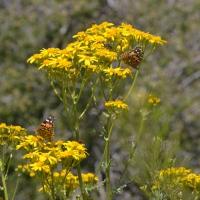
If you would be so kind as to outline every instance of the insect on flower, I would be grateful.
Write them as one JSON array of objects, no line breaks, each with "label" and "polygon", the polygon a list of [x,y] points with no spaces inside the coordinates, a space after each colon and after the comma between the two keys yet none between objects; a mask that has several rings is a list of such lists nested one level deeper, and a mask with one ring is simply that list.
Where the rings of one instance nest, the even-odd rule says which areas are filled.
[{"label": "insect on flower", "polygon": [[143,57],[144,53],[142,50],[141,46],[136,46],[136,47],[129,51],[124,53],[120,56],[120,60],[121,60],[127,65],[135,69],[138,69],[138,65],[139,65]]},{"label": "insect on flower", "polygon": [[54,125],[55,117],[53,116],[48,117],[45,121],[43,121],[37,130],[37,134],[43,138],[49,141],[49,142],[53,141],[54,135]]},{"label": "insect on flower", "polygon": [[97,43],[103,44],[106,49],[111,50],[112,49],[112,45],[104,41],[101,41]]}]

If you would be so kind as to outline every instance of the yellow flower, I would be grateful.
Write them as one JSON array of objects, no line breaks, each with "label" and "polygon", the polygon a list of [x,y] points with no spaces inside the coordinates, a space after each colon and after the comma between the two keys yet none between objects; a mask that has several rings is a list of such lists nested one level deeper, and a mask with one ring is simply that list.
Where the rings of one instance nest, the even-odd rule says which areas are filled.
[{"label": "yellow flower", "polygon": [[66,72],[68,69],[68,68],[72,67],[72,63],[66,59],[64,59],[60,61],[56,66],[61,68],[65,68]]},{"label": "yellow flower", "polygon": [[93,63],[98,61],[94,56],[80,55],[79,54],[80,60],[79,58],[79,63],[83,62],[84,60],[84,65],[88,66],[92,64],[93,64]]},{"label": "yellow flower", "polygon": [[6,124],[5,123],[1,123],[0,126],[0,130],[2,128],[6,128]]},{"label": "yellow flower", "polygon": [[50,153],[42,153],[39,157],[39,161],[44,162],[46,162],[46,164],[56,164],[58,162],[56,158],[52,156],[50,156]]},{"label": "yellow flower", "polygon": [[118,74],[121,70],[121,68],[107,68],[109,69],[104,69],[103,71],[104,73],[110,75],[108,76],[113,76],[114,74]]},{"label": "yellow flower", "polygon": [[3,144],[7,143],[10,146],[12,146],[12,148],[16,148],[16,147],[19,142],[26,134],[26,129],[25,129],[20,126],[8,126],[4,123],[0,124],[0,133],[1,143]]},{"label": "yellow flower", "polygon": [[55,145],[61,146],[63,143],[63,141],[61,140],[57,140],[59,141],[55,142]]},{"label": "yellow flower", "polygon": [[124,101],[118,100],[114,100],[116,101],[111,101],[105,102],[105,106],[108,110],[110,106],[112,108],[117,108],[117,109],[121,108],[125,110],[129,110],[128,105],[124,103],[122,102]]},{"label": "yellow flower", "polygon": [[73,36],[73,38],[78,38],[76,37],[81,38],[85,36],[85,32],[83,31],[79,32],[78,33],[78,34]]},{"label": "yellow flower", "polygon": [[22,167],[26,170],[28,170],[30,168],[29,164],[27,164]]},{"label": "yellow flower", "polygon": [[155,185],[152,187],[156,189],[163,186],[162,185],[162,184],[166,185],[166,183],[169,187],[178,186],[178,185],[181,187],[185,186],[196,189],[198,185],[199,187],[200,185],[200,175],[195,175],[197,174],[190,173],[191,169],[187,169],[183,167],[177,168],[172,168],[174,167],[164,170],[160,171],[159,174],[158,180],[155,181]]},{"label": "yellow flower", "polygon": [[22,155],[22,159],[26,159],[26,158],[30,159],[35,162],[36,161],[38,161],[39,155],[39,153],[37,152],[29,152],[29,153],[24,155],[23,157]]},{"label": "yellow flower", "polygon": [[105,38],[109,39],[113,41],[114,41],[118,34],[117,28],[113,27],[109,29],[107,29],[107,30],[104,34]]},{"label": "yellow flower", "polygon": [[122,73],[124,78],[128,75],[132,77],[132,74],[130,69],[128,68],[126,68],[122,70]]},{"label": "yellow flower", "polygon": [[59,48],[52,48],[44,49],[44,47],[41,51],[40,55],[44,58],[51,57],[55,57],[56,55],[60,50]]},{"label": "yellow flower", "polygon": [[89,184],[93,183],[94,185],[98,180],[98,178],[93,175],[95,174],[89,173],[85,174],[82,174],[82,177],[84,182],[89,185]]},{"label": "yellow flower", "polygon": [[105,22],[104,22],[99,25],[99,26],[103,28],[109,27],[115,25],[113,23]]},{"label": "yellow flower", "polygon": [[34,54],[34,55],[30,57],[27,61],[27,62],[34,63],[35,62],[36,63],[42,59],[40,58],[42,58],[40,54]]},{"label": "yellow flower", "polygon": [[50,167],[48,165],[44,170],[44,171],[47,175],[50,171]]},{"label": "yellow flower", "polygon": [[163,40],[162,40],[160,36],[154,36],[150,37],[150,38],[149,42],[155,44],[161,44],[162,45],[167,43],[167,41]]},{"label": "yellow flower", "polygon": [[40,140],[39,137],[33,135],[29,135],[25,137],[23,141],[23,143],[27,143],[32,146],[35,147],[36,147],[40,144]]},{"label": "yellow flower", "polygon": [[42,65],[38,68],[39,70],[44,67],[48,67],[51,62],[51,60],[47,59],[45,59],[42,63]]},{"label": "yellow flower", "polygon": [[49,167],[50,166],[43,164],[45,163],[38,161],[40,162],[38,162],[31,164],[30,163],[31,170],[35,171],[39,171],[44,170],[44,169]]},{"label": "yellow flower", "polygon": [[61,175],[57,172],[54,172],[53,174],[54,178],[57,178]]},{"label": "yellow flower", "polygon": [[149,94],[148,97],[148,102],[151,104],[157,105],[160,101],[160,99],[158,98],[152,96],[154,95]]},{"label": "yellow flower", "polygon": [[[118,60],[118,55],[132,48],[137,45],[141,45],[143,50],[148,49],[147,46],[149,44],[153,46],[151,54],[157,45],[161,45],[166,43],[166,41],[161,39],[161,37],[152,35],[133,28],[130,24],[121,24],[120,26],[114,27],[114,24],[106,22],[99,24],[100,25],[95,24],[90,28],[85,31],[79,32],[72,37],[76,40],[63,49],[55,48],[42,49],[39,54],[35,54],[28,59],[27,62],[34,63],[38,65],[38,69],[41,70],[44,75],[50,79],[55,79],[60,85],[63,81],[67,82],[66,87],[68,87],[68,84],[76,84],[77,79],[82,76],[84,70],[86,69],[89,70],[85,73],[89,78],[95,75],[95,71],[98,74],[102,68],[109,71],[105,71],[106,75],[111,76],[116,75],[119,77],[124,78],[128,75],[132,76],[130,72],[126,70],[122,70],[117,71],[117,69],[113,72],[109,69],[113,61]],[[113,48],[107,48],[108,46]],[[158,104],[157,100],[154,99]],[[78,68],[78,72],[76,71]]]},{"label": "yellow flower", "polygon": [[30,177],[35,177],[35,172],[31,172],[30,175]]}]

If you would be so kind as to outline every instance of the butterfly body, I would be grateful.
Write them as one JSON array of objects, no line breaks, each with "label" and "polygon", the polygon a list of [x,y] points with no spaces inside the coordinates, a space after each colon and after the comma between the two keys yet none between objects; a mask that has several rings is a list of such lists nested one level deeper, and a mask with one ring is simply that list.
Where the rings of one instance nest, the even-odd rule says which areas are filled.
[{"label": "butterfly body", "polygon": [[124,53],[120,56],[120,60],[121,60],[127,65],[135,69],[138,69],[138,65],[139,65],[142,59],[144,54],[142,50],[141,46],[136,46],[136,47],[129,51]]},{"label": "butterfly body", "polygon": [[45,121],[43,121],[37,130],[37,134],[43,138],[49,141],[49,142],[53,141],[54,135],[54,127],[55,117],[53,116],[48,117]]}]

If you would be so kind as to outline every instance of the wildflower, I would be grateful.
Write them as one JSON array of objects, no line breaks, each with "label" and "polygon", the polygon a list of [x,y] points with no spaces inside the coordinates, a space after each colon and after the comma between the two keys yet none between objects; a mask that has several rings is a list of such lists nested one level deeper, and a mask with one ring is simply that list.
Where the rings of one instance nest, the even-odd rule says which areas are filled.
[{"label": "wildflower", "polygon": [[25,129],[20,126],[8,126],[4,123],[0,124],[0,142],[1,144],[5,144],[5,143],[10,146],[10,145],[15,149],[21,138],[26,135],[26,129]]},{"label": "wildflower", "polygon": [[148,96],[148,101],[149,103],[154,105],[154,106],[158,104],[160,101],[160,99],[156,97],[152,97],[154,96],[150,94]]},{"label": "wildflower", "polygon": [[48,165],[45,165],[44,162],[39,162],[41,161],[37,162],[32,164],[30,164],[31,169],[34,171],[40,171],[46,169],[44,168],[48,168]]},{"label": "wildflower", "polygon": [[24,146],[26,146],[27,142],[30,146],[37,147],[39,145],[40,141],[40,140],[37,136],[31,135],[29,135],[25,137],[23,141],[20,145],[23,146],[23,144],[26,144]]},{"label": "wildflower", "polygon": [[51,60],[47,59],[45,59],[42,63],[42,65],[38,68],[40,69],[44,67],[48,67],[50,64]]},{"label": "wildflower", "polygon": [[34,152],[29,152],[29,153],[24,155],[23,157],[22,155],[22,159],[26,159],[27,158],[31,160],[33,162],[34,162],[38,161],[39,157],[39,153],[36,151]]},{"label": "wildflower", "polygon": [[44,58],[55,57],[60,50],[59,48],[52,48],[44,49],[44,47],[41,51],[40,55]]},{"label": "wildflower", "polygon": [[195,189],[198,187],[196,186],[200,186],[200,175],[198,175],[191,173],[191,169],[187,169],[183,167],[177,168],[173,168],[173,167],[165,170],[161,170],[159,173],[158,179],[156,180],[154,186],[153,185],[152,189],[157,189],[162,188],[163,183],[164,184],[166,188],[166,186],[173,188],[173,186],[178,186],[181,188],[183,188],[183,186],[188,187]]},{"label": "wildflower", "polygon": [[124,101],[118,100],[114,100],[116,101],[111,101],[105,102],[105,106],[108,110],[110,108],[120,109],[120,108],[124,110],[129,110],[128,105],[124,103],[122,102]]},{"label": "wildflower", "polygon": [[48,165],[44,170],[44,171],[47,175],[50,171],[50,167]]},{"label": "wildflower", "polygon": [[97,62],[98,61],[94,56],[80,55],[79,54],[80,60],[79,58],[79,63],[83,62],[84,60],[84,65],[88,66],[92,64],[93,62]]},{"label": "wildflower", "polygon": [[93,175],[95,174],[89,173],[85,174],[82,174],[82,177],[85,184],[89,185],[93,184],[92,185],[96,183],[97,183],[98,179],[98,178]]},{"label": "wildflower", "polygon": [[107,68],[109,69],[104,69],[103,71],[104,73],[109,75],[110,76],[111,76],[118,73],[120,70],[121,72],[121,68]]},{"label": "wildflower", "polygon": [[30,177],[35,177],[35,172],[31,172],[30,175]]},{"label": "wildflower", "polygon": [[57,65],[54,65],[61,68],[64,68],[67,72],[68,70],[68,69],[72,67],[72,63],[66,59],[61,60]]},{"label": "wildflower", "polygon": [[58,172],[54,172],[53,175],[54,178],[58,178],[60,175]]},{"label": "wildflower", "polygon": [[73,38],[78,38],[76,37],[81,38],[82,38],[86,35],[84,31],[80,31],[82,32],[78,32],[78,34],[73,36]]},{"label": "wildflower", "polygon": [[42,153],[39,157],[39,161],[44,162],[46,162],[48,164],[56,164],[58,162],[56,158],[52,156],[50,156],[50,152],[48,153]]},{"label": "wildflower", "polygon": [[42,58],[40,54],[34,54],[34,55],[30,57],[27,61],[27,62],[34,63],[35,61],[36,65],[41,59]]},{"label": "wildflower", "polygon": [[[161,45],[166,43],[166,41],[162,40],[160,36],[156,36],[141,31],[133,28],[130,24],[122,24],[115,28],[113,23],[104,22],[98,25],[96,24],[89,28],[85,31],[80,32],[72,37],[76,39],[74,42],[69,44],[65,49],[54,48],[42,49],[39,54],[35,54],[28,59],[27,62],[39,64],[39,70],[44,70],[45,72],[43,74],[52,79],[53,77],[59,83],[63,81],[63,78],[69,79],[73,79],[74,84],[74,76],[70,76],[75,73],[75,69],[79,69],[82,70],[82,66],[89,69],[93,72],[99,72],[99,66],[101,65],[103,69],[108,69],[114,60],[118,60],[117,55],[130,49],[137,45],[141,45],[144,49],[148,44],[152,44],[154,46],[161,44]],[[120,71],[113,73],[125,78],[128,73]],[[106,48],[106,44],[110,44],[108,49]],[[75,75],[81,76],[81,72]],[[87,75],[91,76],[94,74],[89,74]],[[69,80],[68,83],[72,83]],[[109,47],[112,46],[112,49]],[[62,70],[65,69],[65,72]]]}]

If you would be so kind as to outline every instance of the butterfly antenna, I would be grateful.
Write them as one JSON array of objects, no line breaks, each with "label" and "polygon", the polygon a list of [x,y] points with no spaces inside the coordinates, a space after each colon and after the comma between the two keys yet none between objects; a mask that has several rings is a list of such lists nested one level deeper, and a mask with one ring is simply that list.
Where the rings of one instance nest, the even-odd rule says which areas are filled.
[{"label": "butterfly antenna", "polygon": [[34,131],[36,135],[36,129],[32,122],[30,121],[32,120],[29,120],[30,124],[34,127]]}]

